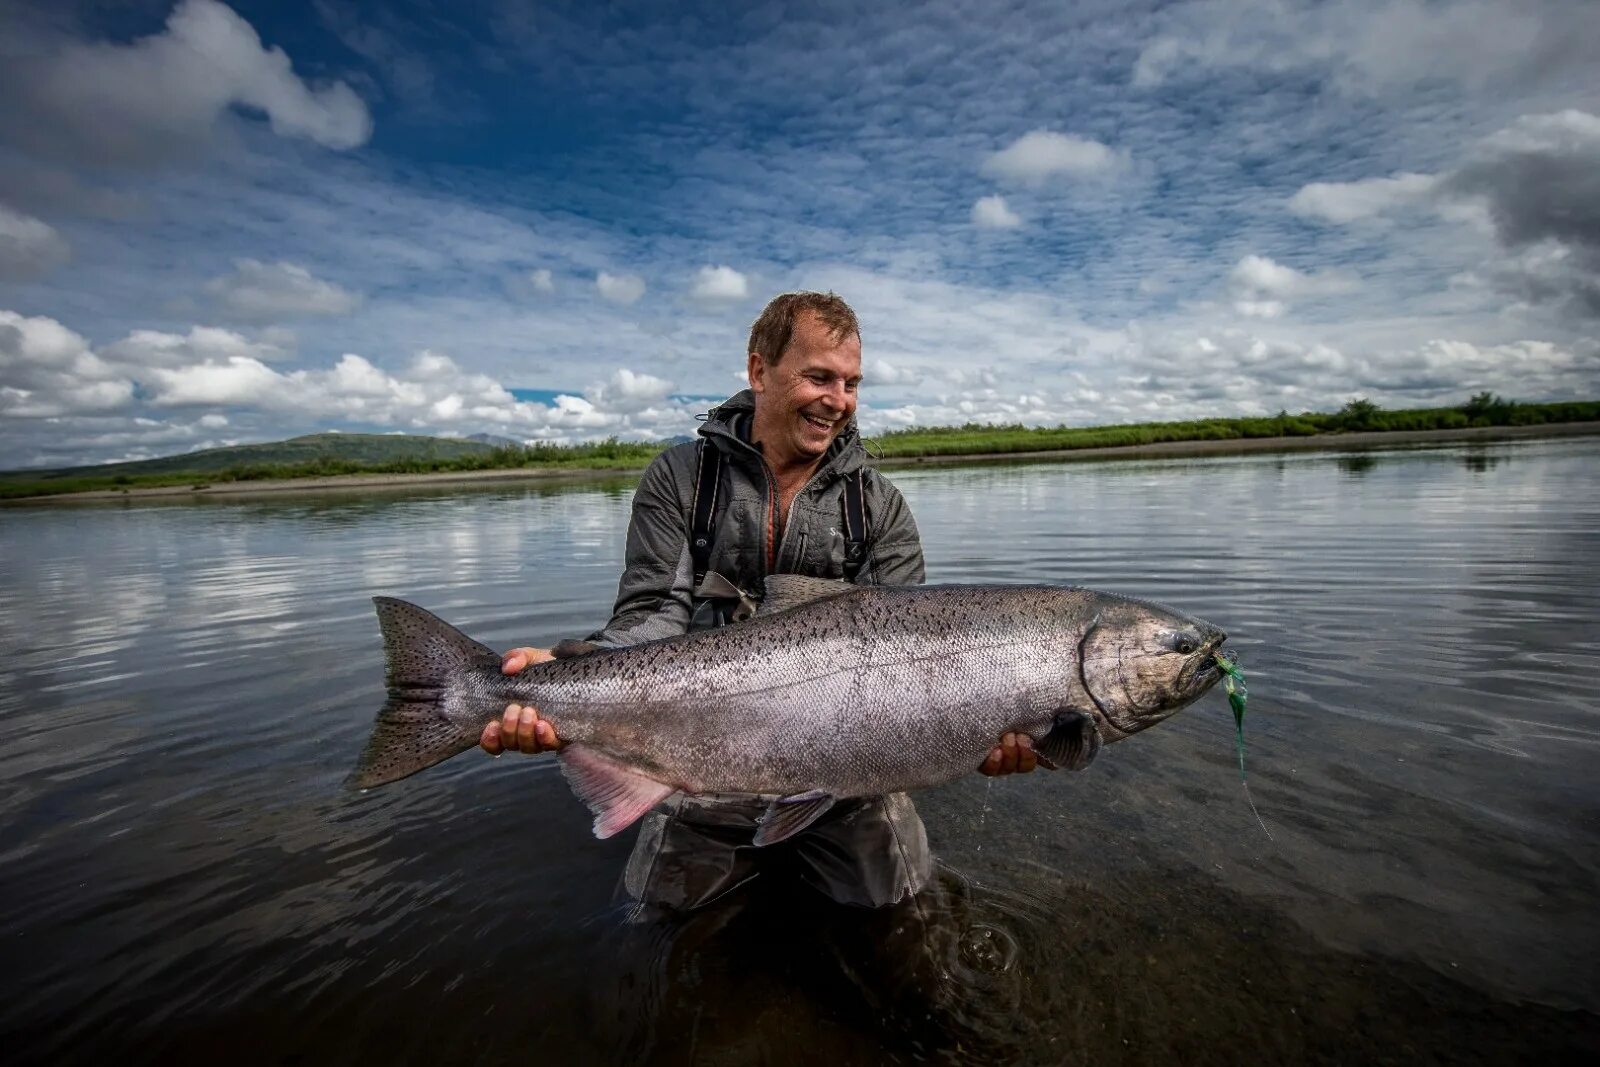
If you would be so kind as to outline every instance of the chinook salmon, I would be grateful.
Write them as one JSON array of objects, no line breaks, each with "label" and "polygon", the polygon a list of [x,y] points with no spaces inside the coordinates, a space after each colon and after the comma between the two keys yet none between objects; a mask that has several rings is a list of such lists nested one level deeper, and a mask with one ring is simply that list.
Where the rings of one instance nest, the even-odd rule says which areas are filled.
[{"label": "chinook salmon", "polygon": [[945,782],[974,771],[1005,731],[1028,733],[1042,765],[1081,770],[1107,744],[1158,723],[1205,693],[1222,675],[1214,655],[1226,636],[1220,629],[1153,603],[1079,588],[978,585],[867,587],[793,575],[769,576],[761,609],[744,625],[699,631],[626,648],[594,651],[531,666],[513,677],[500,674],[501,656],[413,604],[390,598],[374,598],[385,643],[389,696],[351,782],[362,789],[393,782],[477,746],[483,728],[511,703],[535,705],[565,743],[559,754],[565,778],[594,814],[594,834],[609,838],[675,792],[772,794],[754,843],[771,844],[806,828],[839,799],[903,791]]}]

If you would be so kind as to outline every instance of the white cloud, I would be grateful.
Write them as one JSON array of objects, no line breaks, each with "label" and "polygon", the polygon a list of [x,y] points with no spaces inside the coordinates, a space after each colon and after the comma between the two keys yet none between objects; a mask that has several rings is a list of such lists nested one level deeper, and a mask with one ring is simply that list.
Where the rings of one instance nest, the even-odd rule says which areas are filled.
[{"label": "white cloud", "polygon": [[1600,9],[1585,0],[1530,0],[1521,4],[1490,0],[1348,0],[1334,5],[1310,0],[1201,0],[1167,9],[1155,19],[1160,31],[1144,45],[1133,65],[1132,84],[1148,89],[1168,81],[1202,80],[1218,70],[1241,69],[1254,73],[1321,72],[1346,95],[1375,96],[1433,80],[1475,87],[1581,73],[1590,62],[1579,43],[1600,35]]},{"label": "white cloud", "polygon": [[158,406],[246,406],[294,410],[297,406],[283,388],[285,378],[258,360],[242,355],[225,359],[175,368],[153,367],[145,374],[145,381],[151,390],[151,402]]},{"label": "white cloud", "polygon": [[1037,186],[1058,175],[1082,177],[1100,174],[1120,167],[1123,157],[1098,141],[1042,129],[1027,133],[1002,150],[991,155],[982,166],[983,173],[990,176]]},{"label": "white cloud", "polygon": [[667,400],[673,388],[672,383],[652,375],[639,373],[623,368],[615,372],[608,380],[590,385],[585,393],[586,399],[596,406],[616,412],[629,413],[644,411]]},{"label": "white cloud", "polygon": [[360,302],[359,297],[334,283],[315,278],[306,267],[287,262],[265,263],[246,258],[235,261],[234,274],[213,279],[205,289],[227,313],[238,319],[255,322],[268,322],[286,318],[345,315],[354,310]]},{"label": "white cloud", "polygon": [[746,299],[749,294],[748,280],[745,275],[727,266],[703,266],[698,271],[690,294],[693,298],[708,302],[730,302]]},{"label": "white cloud", "polygon": [[635,275],[623,274],[614,275],[605,271],[599,271],[596,278],[596,287],[603,298],[613,303],[621,305],[630,305],[638,301],[646,291],[646,284],[643,279]]},{"label": "white cloud", "polygon": [[134,382],[91,351],[85,339],[49,317],[25,317],[10,311],[0,311],[0,414],[25,418],[49,418],[67,415],[115,411],[128,405],[134,397]]},{"label": "white cloud", "polygon": [[1229,284],[1236,298],[1234,306],[1239,313],[1250,317],[1275,318],[1287,311],[1289,300],[1321,296],[1345,291],[1353,287],[1353,280],[1338,272],[1306,273],[1276,262],[1268,257],[1251,254],[1240,259],[1229,274]]},{"label": "white cloud", "polygon": [[884,359],[876,359],[870,363],[870,373],[867,377],[868,385],[891,385],[900,384],[911,380],[911,376],[902,369],[889,361]]},{"label": "white cloud", "polygon": [[198,425],[203,428],[210,429],[217,429],[229,425],[229,420],[225,415],[214,413],[210,413],[201,417],[198,421]]},{"label": "white cloud", "polygon": [[280,345],[264,340],[253,341],[234,331],[212,327],[194,326],[184,335],[148,330],[137,330],[104,349],[104,357],[136,376],[140,371],[156,368],[176,368],[211,362],[226,362],[233,359],[244,359],[260,362],[281,361],[290,354]]},{"label": "white cloud", "polygon": [[528,284],[537,292],[545,294],[553,293],[555,288],[551,269],[537,269],[528,273],[527,278]]},{"label": "white cloud", "polygon": [[995,228],[1000,229],[1015,228],[1021,225],[1022,219],[1008,207],[1004,197],[997,195],[981,197],[974,203],[970,213],[973,224],[981,228]]},{"label": "white cloud", "polygon": [[343,81],[314,88],[296,75],[283,49],[264,47],[255,29],[231,9],[215,0],[182,0],[169,16],[164,32],[125,44],[66,42],[48,52],[7,58],[16,105],[0,108],[0,127],[31,151],[76,162],[149,164],[191,152],[210,140],[219,116],[236,107],[262,112],[275,133],[342,150],[366,143],[372,129],[367,107]]},{"label": "white cloud", "polygon": [[14,211],[0,203],[0,281],[29,281],[43,276],[65,264],[70,259],[70,246],[51,226],[31,216]]},{"label": "white cloud", "polygon": [[1309,183],[1291,197],[1287,206],[1296,214],[1338,224],[1348,223],[1426,202],[1438,186],[1438,179],[1432,175],[1403,173],[1390,177],[1373,178],[1343,183]]}]

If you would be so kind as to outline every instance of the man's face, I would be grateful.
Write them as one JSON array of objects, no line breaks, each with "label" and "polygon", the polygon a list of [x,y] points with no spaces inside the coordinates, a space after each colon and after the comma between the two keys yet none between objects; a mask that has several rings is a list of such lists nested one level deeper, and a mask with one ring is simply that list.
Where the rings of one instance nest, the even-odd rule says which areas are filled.
[{"label": "man's face", "polygon": [[858,386],[861,378],[861,343],[854,333],[836,341],[812,314],[804,313],[797,318],[791,341],[777,364],[768,364],[761,353],[749,354],[749,380],[756,399],[754,432],[769,463],[776,468],[819,460],[856,411]]}]

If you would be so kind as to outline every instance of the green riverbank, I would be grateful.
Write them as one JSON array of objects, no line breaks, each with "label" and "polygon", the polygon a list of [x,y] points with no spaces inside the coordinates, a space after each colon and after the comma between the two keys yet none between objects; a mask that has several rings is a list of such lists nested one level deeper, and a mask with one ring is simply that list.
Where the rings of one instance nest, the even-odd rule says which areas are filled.
[{"label": "green riverbank", "polygon": [[[866,445],[884,468],[933,462],[1183,456],[1314,449],[1376,448],[1458,440],[1481,440],[1600,433],[1600,402],[1514,404],[1482,393],[1464,405],[1450,408],[1385,411],[1364,401],[1354,401],[1339,412],[1080,428],[1037,428],[984,425],[895,431],[869,439]],[[456,456],[429,455],[375,463],[331,456],[307,462],[243,464],[216,470],[169,469],[185,457],[172,457],[158,473],[132,473],[141,463],[40,473],[24,471],[0,472],[0,503],[47,499],[91,500],[137,496],[212,495],[518,480],[585,479],[637,473],[665,446],[658,444],[609,440],[589,445],[494,448]]]}]

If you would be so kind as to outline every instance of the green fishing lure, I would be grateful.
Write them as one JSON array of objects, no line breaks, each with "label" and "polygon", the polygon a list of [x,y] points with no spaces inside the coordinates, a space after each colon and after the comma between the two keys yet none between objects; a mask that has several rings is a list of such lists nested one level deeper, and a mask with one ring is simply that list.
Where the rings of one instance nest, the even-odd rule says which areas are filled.
[{"label": "green fishing lure", "polygon": [[1243,731],[1243,723],[1248,695],[1248,691],[1244,675],[1236,660],[1229,660],[1219,651],[1214,653],[1215,660],[1224,674],[1223,684],[1236,721],[1236,741],[1241,777],[1241,781],[1245,781],[1245,767]]}]

